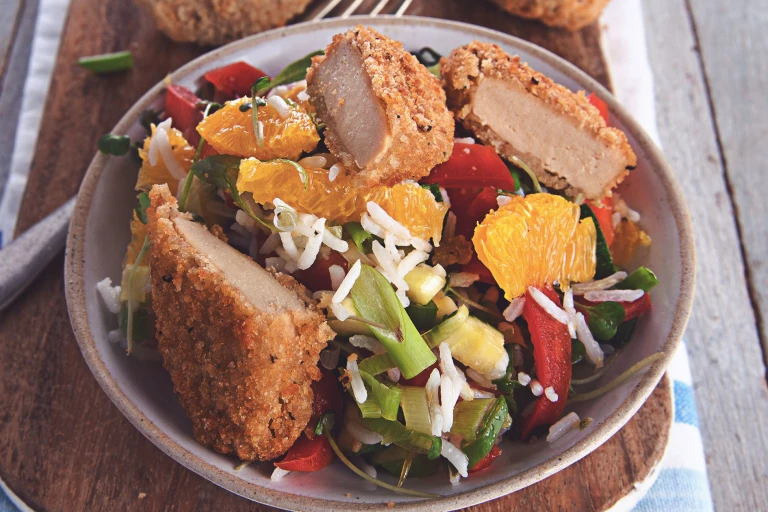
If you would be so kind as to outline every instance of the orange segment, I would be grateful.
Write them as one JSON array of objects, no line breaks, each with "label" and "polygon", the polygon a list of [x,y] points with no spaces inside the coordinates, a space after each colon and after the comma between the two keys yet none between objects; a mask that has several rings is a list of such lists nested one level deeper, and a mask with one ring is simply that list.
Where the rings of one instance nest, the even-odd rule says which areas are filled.
[{"label": "orange segment", "polygon": [[249,102],[250,98],[245,97],[225,103],[224,107],[206,118],[198,125],[197,130],[218,153],[245,157],[253,157],[263,160],[282,158],[297,160],[303,152],[311,152],[316,146],[320,139],[315,126],[305,109],[298,105],[290,107],[288,117],[283,120],[273,107],[269,105],[258,107],[258,117],[263,126],[263,145],[259,148],[253,129],[252,114],[250,109],[245,112],[240,112],[240,105]]},{"label": "orange segment", "polygon": [[278,197],[302,213],[310,213],[340,224],[350,221],[359,221],[368,201],[375,201],[391,216],[409,229],[412,235],[425,240],[434,239],[435,243],[439,243],[442,231],[443,219],[448,209],[445,204],[436,202],[432,193],[415,184],[399,184],[392,187],[379,187],[363,189],[354,188],[348,175],[340,175],[333,182],[328,179],[329,171],[321,168],[306,168],[309,188],[305,191],[298,171],[291,165],[279,162],[261,162],[255,159],[248,159],[241,162],[237,186],[239,192],[250,192],[257,203],[271,202]]},{"label": "orange segment", "polygon": [[561,197],[549,194],[532,194],[525,197],[511,196],[511,201],[494,212],[489,213],[474,232],[473,243],[479,258],[490,270],[494,278],[510,300],[524,294],[528,286],[540,286],[557,281],[561,283],[585,281],[594,277],[596,266],[595,248],[596,244],[596,231],[593,221],[589,218],[580,221],[580,207]]},{"label": "orange segment", "polygon": [[[142,167],[140,168],[136,185],[136,190],[143,191],[149,191],[154,184],[168,184],[171,193],[175,194],[178,186],[178,181],[171,175],[162,158],[158,158],[155,166],[150,165],[148,155],[150,142],[155,133],[156,129],[154,123],[151,127],[152,132],[152,136],[146,138],[142,149],[139,149],[139,154],[142,161]],[[194,156],[196,150],[188,143],[179,130],[175,128],[171,128],[168,132],[170,142],[174,156],[184,170],[188,172],[191,167]]]},{"label": "orange segment", "polygon": [[623,219],[616,228],[613,242],[610,247],[610,250],[615,264],[621,267],[626,267],[632,260],[636,251],[640,247],[646,247],[651,245],[651,238],[633,222],[627,219]]}]

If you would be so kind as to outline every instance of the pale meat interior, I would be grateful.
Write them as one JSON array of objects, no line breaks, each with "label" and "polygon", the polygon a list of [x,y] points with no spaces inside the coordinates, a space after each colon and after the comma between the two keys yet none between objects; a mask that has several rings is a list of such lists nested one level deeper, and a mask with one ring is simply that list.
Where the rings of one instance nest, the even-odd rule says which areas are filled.
[{"label": "pale meat interior", "polygon": [[219,270],[225,279],[232,285],[238,289],[253,306],[262,311],[274,309],[279,310],[293,310],[302,309],[304,305],[295,294],[283,287],[263,268],[246,256],[213,235],[201,224],[182,218],[177,218],[173,221],[180,236]]},{"label": "pale meat interior", "polygon": [[361,54],[350,42],[341,42],[327,57],[316,73],[316,80],[322,93],[327,111],[323,120],[337,137],[360,168],[364,168],[389,147],[391,137],[389,125],[382,102],[373,92],[370,77],[366,74]]},{"label": "pale meat interior", "polygon": [[602,197],[603,192],[619,173],[623,172],[625,164],[621,154],[587,131],[582,129],[571,119],[557,112],[551,107],[518,85],[497,79],[484,79],[479,85],[472,101],[472,112],[480,122],[495,132],[498,137],[511,146],[513,153],[529,165],[534,171],[542,170],[563,178],[574,188],[584,193],[586,197]]}]

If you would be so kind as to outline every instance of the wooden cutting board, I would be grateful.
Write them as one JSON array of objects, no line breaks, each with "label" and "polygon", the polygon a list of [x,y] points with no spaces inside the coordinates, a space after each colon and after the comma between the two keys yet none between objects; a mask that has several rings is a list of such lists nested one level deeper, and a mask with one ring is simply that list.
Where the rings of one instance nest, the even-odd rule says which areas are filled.
[{"label": "wooden cutting board", "polygon": [[[34,510],[168,510],[268,510],[213,485],[170,459],[133,428],[103,393],[83,361],[68,320],[64,294],[63,255],[53,261],[26,293],[0,316],[0,478]],[[23,231],[75,194],[100,136],[110,130],[126,110],[149,88],[168,73],[208,49],[173,43],[155,30],[152,21],[126,0],[72,0],[43,118],[42,127],[17,230]],[[631,421],[599,449],[576,464],[535,485],[505,497],[473,508],[478,511],[507,510],[606,510],[649,476],[664,452],[673,415],[669,382],[666,378]],[[596,25],[574,34],[514,18],[483,2],[460,0],[416,0],[407,13],[446,18],[482,25],[528,39],[566,58],[609,87],[610,83]],[[101,77],[94,76],[75,66],[78,56],[122,50],[130,47],[137,63],[132,71]],[[309,19],[322,5],[316,2],[304,18]]]}]

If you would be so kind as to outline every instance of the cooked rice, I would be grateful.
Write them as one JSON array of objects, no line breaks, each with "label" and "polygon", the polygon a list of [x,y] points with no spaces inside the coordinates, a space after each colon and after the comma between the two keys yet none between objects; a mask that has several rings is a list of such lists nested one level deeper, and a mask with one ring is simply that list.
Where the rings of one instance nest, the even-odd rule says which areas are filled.
[{"label": "cooked rice", "polygon": [[602,291],[593,291],[584,293],[584,298],[592,302],[604,302],[608,301],[621,302],[633,302],[641,298],[646,293],[642,290],[606,290]]}]

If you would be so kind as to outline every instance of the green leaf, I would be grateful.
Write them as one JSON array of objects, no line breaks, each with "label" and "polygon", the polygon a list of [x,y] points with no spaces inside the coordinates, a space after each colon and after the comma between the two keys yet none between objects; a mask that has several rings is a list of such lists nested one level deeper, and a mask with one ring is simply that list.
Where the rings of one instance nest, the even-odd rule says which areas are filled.
[{"label": "green leaf", "polygon": [[220,189],[228,191],[234,203],[256,221],[264,227],[274,232],[276,228],[256,215],[248,204],[242,199],[236,185],[241,158],[236,156],[219,154],[210,156],[192,165],[191,170],[197,178],[204,182],[209,183]]},{"label": "green leaf", "polygon": [[494,445],[508,414],[507,403],[503,397],[498,397],[494,402],[492,408],[485,417],[483,423],[478,431],[477,437],[473,442],[466,444],[462,442],[462,450],[467,456],[469,460],[468,467],[471,468],[474,466],[488,454]]},{"label": "green leaf", "polygon": [[624,280],[613,287],[615,289],[640,289],[647,293],[659,283],[659,281],[655,274],[649,269],[643,266],[641,266],[629,275]]},{"label": "green leaf", "polygon": [[335,412],[331,411],[328,411],[320,417],[315,428],[315,435],[322,435],[324,431],[331,431],[335,424]]},{"label": "green leaf", "polygon": [[116,156],[122,156],[128,153],[130,149],[131,141],[129,137],[125,135],[104,134],[98,141],[98,149],[101,153]]},{"label": "green leaf", "polygon": [[597,238],[596,245],[596,268],[595,279],[602,279],[613,274],[618,270],[613,262],[611,254],[602,231],[598,220],[589,205],[582,203],[580,219],[591,218],[595,226]]},{"label": "green leaf", "polygon": [[431,329],[435,326],[438,307],[431,299],[430,302],[424,305],[413,303],[405,310],[419,331],[425,331]]},{"label": "green leaf", "polygon": [[630,340],[637,324],[638,318],[635,318],[621,324],[618,328],[616,334],[612,340],[610,340],[611,345],[618,349],[624,347]]},{"label": "green leaf", "polygon": [[583,343],[576,339],[571,339],[572,343],[571,364],[575,364],[579,362],[583,359],[586,354],[586,349]]},{"label": "green leaf", "polygon": [[521,179],[521,170],[518,168],[507,162],[505,162],[508,169],[514,181],[514,190],[511,192],[515,192],[523,187],[523,192],[527,194],[532,192],[534,190],[530,187],[526,185],[524,188]]},{"label": "green leaf", "polygon": [[136,213],[138,218],[143,224],[147,224],[148,220],[146,210],[151,204],[148,192],[142,192],[138,197],[139,204],[135,208]]},{"label": "green leaf", "polygon": [[343,227],[349,234],[359,251],[364,254],[372,253],[371,245],[374,238],[374,235],[362,228],[361,224],[357,222],[347,222]]},{"label": "green leaf", "polygon": [[421,187],[430,191],[434,197],[437,202],[444,202],[440,188],[438,184],[434,183],[432,184],[421,184]]},{"label": "green leaf", "polygon": [[79,58],[77,62],[78,65],[96,74],[104,74],[129,69],[133,67],[133,59],[130,51],[123,51],[119,52],[83,57]]},{"label": "green leaf", "polygon": [[148,132],[146,133],[151,133],[151,123],[156,125],[161,122],[160,117],[158,112],[151,108],[150,108],[143,111],[140,115],[139,121],[141,125]]},{"label": "green leaf", "polygon": [[324,54],[324,50],[317,50],[292,63],[287,66],[271,80],[270,88],[280,85],[288,84],[302,80],[306,78],[307,69],[312,66],[312,58],[316,56]]},{"label": "green leaf", "polygon": [[384,346],[388,354],[406,379],[412,378],[435,362],[436,358],[405,311],[390,284],[379,271],[367,265],[362,265],[361,272],[352,289],[351,294],[355,307],[362,318],[384,325],[386,329],[368,326],[372,333]]},{"label": "green leaf", "polygon": [[620,324],[624,321],[625,313],[624,307],[620,303],[609,301],[599,303],[594,307],[589,307],[582,305],[578,305],[579,309],[584,309],[589,312],[589,317],[588,326],[596,340],[603,341],[608,341],[614,337]]}]

